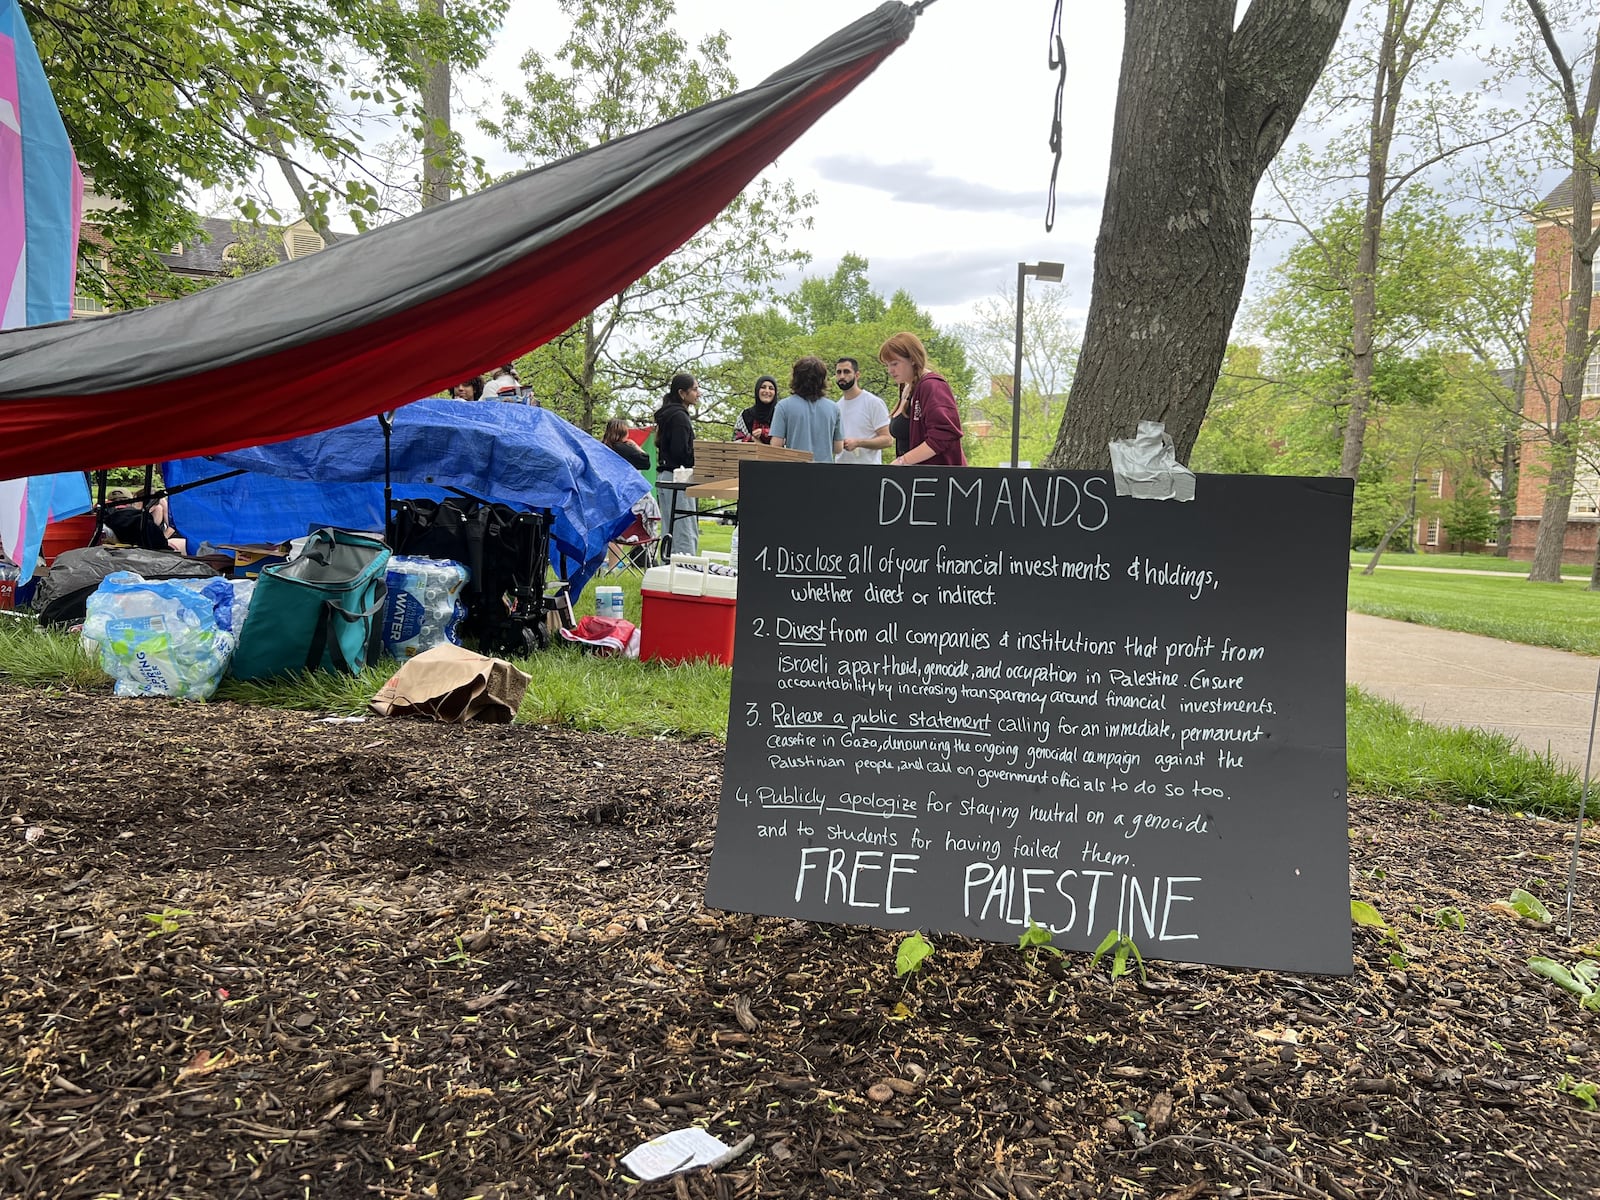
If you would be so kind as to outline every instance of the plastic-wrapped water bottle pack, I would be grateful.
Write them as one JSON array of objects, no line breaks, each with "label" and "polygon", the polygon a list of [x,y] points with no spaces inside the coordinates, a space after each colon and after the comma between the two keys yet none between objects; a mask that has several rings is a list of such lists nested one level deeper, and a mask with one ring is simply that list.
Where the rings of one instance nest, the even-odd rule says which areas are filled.
[{"label": "plastic-wrapped water bottle pack", "polygon": [[117,572],[107,576],[89,598],[82,636],[88,653],[98,656],[101,668],[113,678],[117,697],[161,696],[208,700],[216,691],[234,652],[234,588],[222,578],[149,581],[131,572]]},{"label": "plastic-wrapped water bottle pack", "polygon": [[383,626],[383,642],[388,653],[402,662],[438,645],[448,643],[460,645],[456,627],[465,614],[462,596],[469,577],[468,569],[459,562],[411,556],[396,556],[390,560],[387,571],[387,596]]}]

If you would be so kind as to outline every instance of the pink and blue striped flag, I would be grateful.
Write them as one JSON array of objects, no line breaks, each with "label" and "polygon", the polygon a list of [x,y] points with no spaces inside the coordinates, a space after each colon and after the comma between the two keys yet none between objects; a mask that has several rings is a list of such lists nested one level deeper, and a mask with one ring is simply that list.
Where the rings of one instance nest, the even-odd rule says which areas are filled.
[{"label": "pink and blue striped flag", "polygon": [[[71,312],[83,188],[81,175],[42,65],[17,0],[0,0],[0,329],[66,320]],[[19,566],[23,583],[31,578],[46,521],[90,511],[91,504],[85,476],[75,472],[0,482],[0,543]]]}]

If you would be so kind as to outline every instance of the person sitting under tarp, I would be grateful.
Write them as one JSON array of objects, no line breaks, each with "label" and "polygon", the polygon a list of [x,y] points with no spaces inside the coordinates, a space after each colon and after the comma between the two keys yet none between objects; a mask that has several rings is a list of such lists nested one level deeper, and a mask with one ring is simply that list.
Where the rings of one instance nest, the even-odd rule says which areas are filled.
[{"label": "person sitting under tarp", "polygon": [[165,495],[150,499],[145,493],[134,493],[124,489],[114,489],[109,495],[107,504],[100,513],[100,523],[111,539],[120,544],[152,550],[169,550],[181,554],[187,554],[187,543],[171,523],[167,501]]}]

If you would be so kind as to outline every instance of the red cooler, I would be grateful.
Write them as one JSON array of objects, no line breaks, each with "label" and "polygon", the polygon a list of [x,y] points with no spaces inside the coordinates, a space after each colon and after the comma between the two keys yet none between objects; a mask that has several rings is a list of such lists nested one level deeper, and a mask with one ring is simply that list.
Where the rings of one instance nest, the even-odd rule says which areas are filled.
[{"label": "red cooler", "polygon": [[660,659],[669,662],[710,659],[732,666],[736,617],[736,599],[732,597],[687,595],[643,589],[640,628],[640,660]]}]

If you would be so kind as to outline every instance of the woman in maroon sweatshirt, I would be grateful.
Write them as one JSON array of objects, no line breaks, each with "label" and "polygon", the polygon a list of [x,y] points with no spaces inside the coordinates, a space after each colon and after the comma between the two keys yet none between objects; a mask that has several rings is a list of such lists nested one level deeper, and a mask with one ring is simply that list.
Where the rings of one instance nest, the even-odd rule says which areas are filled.
[{"label": "woman in maroon sweatshirt", "polygon": [[909,420],[909,449],[894,459],[891,465],[929,465],[966,466],[962,445],[963,430],[958,408],[950,387],[942,374],[929,369],[926,348],[914,333],[902,332],[888,339],[880,349],[879,358],[895,382],[900,385],[901,406]]}]

